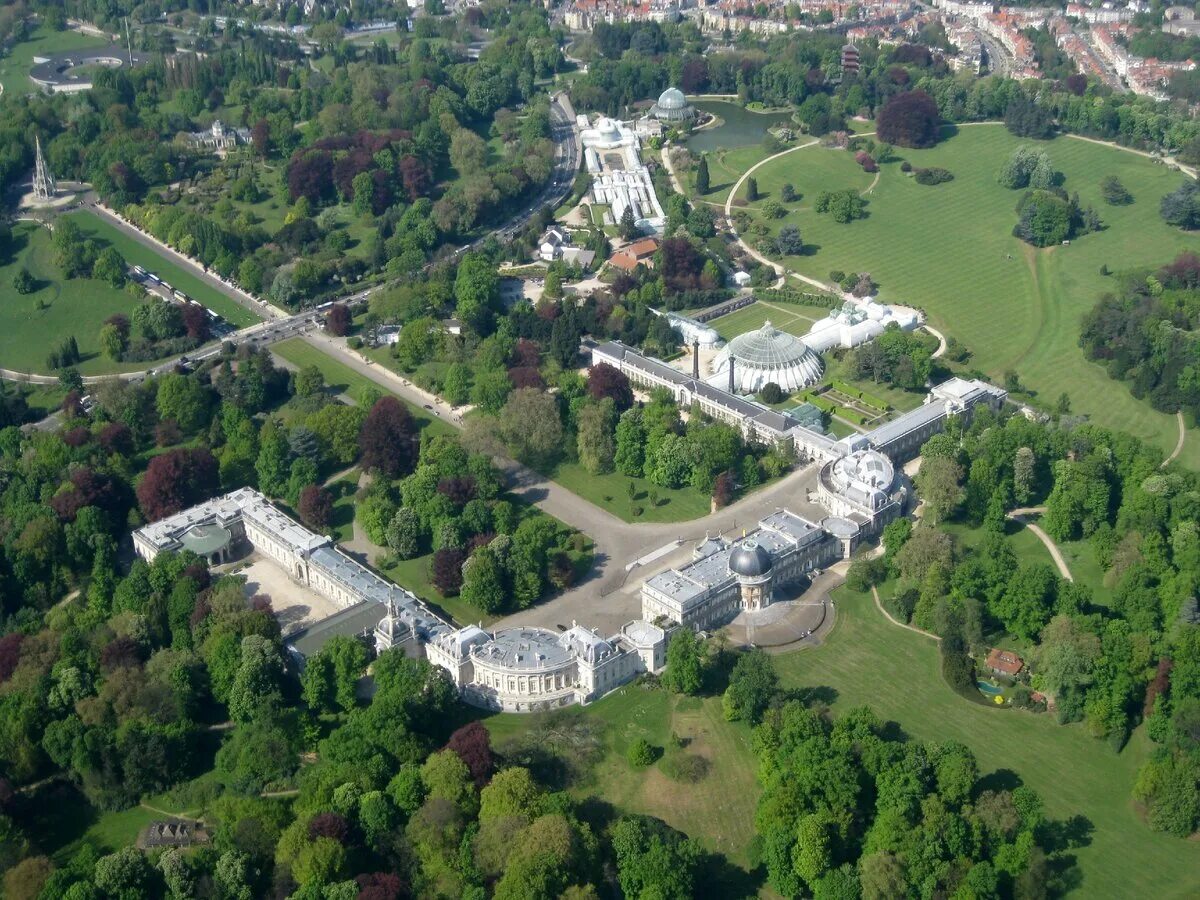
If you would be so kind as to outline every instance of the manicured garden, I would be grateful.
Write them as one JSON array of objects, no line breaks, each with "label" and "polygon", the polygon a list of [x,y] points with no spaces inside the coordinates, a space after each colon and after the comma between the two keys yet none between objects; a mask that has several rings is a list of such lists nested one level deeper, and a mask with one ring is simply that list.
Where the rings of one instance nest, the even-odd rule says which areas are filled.
[{"label": "manicured garden", "polygon": [[[962,127],[931,150],[896,150],[892,161],[882,164],[878,184],[868,193],[867,218],[843,225],[813,211],[813,202],[820,191],[843,189],[865,191],[874,178],[857,166],[852,153],[813,146],[780,157],[755,171],[760,199],[777,199],[783,183],[791,183],[801,196],[782,219],[764,220],[772,234],[788,223],[799,227],[806,247],[805,255],[784,260],[793,270],[827,281],[830,270],[869,271],[880,287],[880,298],[923,307],[932,323],[958,339],[974,354],[968,363],[998,380],[1011,369],[1043,403],[1052,404],[1065,390],[1075,412],[1089,415],[1095,422],[1135,433],[1169,452],[1179,436],[1175,419],[1132,397],[1126,386],[1114,383],[1098,365],[1086,361],[1078,345],[1078,320],[1114,282],[1099,272],[1168,263],[1180,250],[1195,248],[1195,237],[1165,224],[1158,214],[1159,201],[1186,177],[1135,154],[1066,136],[1038,145],[1065,176],[1065,188],[1098,211],[1106,228],[1065,245],[1037,251],[1011,235],[1019,192],[1000,187],[995,175],[1016,146],[1025,143],[996,123]],[[954,181],[936,186],[923,186],[900,171],[901,158],[916,167],[941,166],[954,173]],[[1129,206],[1109,206],[1101,200],[1100,181],[1115,174],[1135,198]],[[1192,434],[1183,448],[1182,462],[1200,466],[1200,438]],[[737,204],[745,206],[744,187]]]},{"label": "manicured garden", "polygon": [[130,265],[140,265],[206,307],[211,309],[238,329],[261,321],[259,316],[191,273],[113,226],[95,214],[86,210],[69,214],[85,235],[103,245],[115,247]]}]

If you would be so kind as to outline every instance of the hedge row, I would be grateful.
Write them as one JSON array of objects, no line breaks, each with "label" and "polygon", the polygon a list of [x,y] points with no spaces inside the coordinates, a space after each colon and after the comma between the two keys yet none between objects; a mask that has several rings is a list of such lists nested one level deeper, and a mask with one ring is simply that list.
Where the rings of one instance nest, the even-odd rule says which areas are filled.
[{"label": "hedge row", "polygon": [[886,412],[891,408],[889,404],[882,400],[860,389],[854,387],[842,381],[834,380],[831,386],[835,389],[842,393],[852,397],[867,405],[879,410],[881,412]]},{"label": "hedge row", "polygon": [[806,292],[788,289],[767,288],[756,291],[756,295],[759,299],[770,302],[800,305],[816,306],[831,309],[842,306],[842,299],[831,294]]}]

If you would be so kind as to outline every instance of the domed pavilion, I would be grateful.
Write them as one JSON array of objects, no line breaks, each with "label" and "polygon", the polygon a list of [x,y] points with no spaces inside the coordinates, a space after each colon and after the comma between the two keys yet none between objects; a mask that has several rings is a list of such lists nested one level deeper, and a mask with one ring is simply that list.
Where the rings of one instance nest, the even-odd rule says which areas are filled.
[{"label": "domed pavilion", "polygon": [[819,354],[798,337],[775,328],[768,320],[759,329],[739,335],[727,344],[713,360],[713,370],[719,377],[712,380],[715,385],[739,394],[755,394],[767,384],[773,382],[786,392],[796,391],[819,381],[823,371],[823,362]]},{"label": "domed pavilion", "polygon": [[684,94],[676,88],[669,86],[660,96],[650,111],[650,116],[663,121],[676,122],[691,121],[696,115],[696,110],[686,99]]}]

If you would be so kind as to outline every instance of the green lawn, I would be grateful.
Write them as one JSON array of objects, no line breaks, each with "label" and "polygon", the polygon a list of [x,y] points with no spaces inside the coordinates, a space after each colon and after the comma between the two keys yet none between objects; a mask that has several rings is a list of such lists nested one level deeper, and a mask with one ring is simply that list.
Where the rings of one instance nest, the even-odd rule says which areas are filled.
[{"label": "green lawn", "polygon": [[[590,706],[584,714],[601,722],[605,750],[601,759],[571,791],[577,797],[597,796],[619,810],[656,816],[743,867],[747,867],[758,793],[749,727],[724,721],[719,698],[686,698],[630,684]],[[631,742],[641,737],[667,752],[679,752],[670,746],[672,733],[691,740],[684,751],[706,757],[712,765],[708,775],[696,785],[680,784],[666,777],[659,762],[643,770],[633,768],[624,756]],[[540,716],[508,714],[493,716],[485,721],[497,745],[537,724]]]},{"label": "green lawn", "polygon": [[[84,374],[102,374],[145,367],[146,363],[133,363],[123,366],[102,355],[99,350],[98,333],[104,321],[115,313],[130,315],[137,303],[130,295],[104,282],[91,279],[63,279],[55,260],[50,233],[42,227],[28,223],[18,223],[13,230],[13,249],[7,259],[0,259],[0,359],[4,368],[40,373],[48,373],[47,356],[54,345],[71,335],[75,337],[84,360],[76,367]],[[21,296],[12,287],[13,278],[23,266],[38,282],[38,290]]]},{"label": "green lawn", "polygon": [[[707,515],[710,510],[710,497],[690,487],[672,489],[655,486],[643,477],[634,478],[616,473],[593,475],[577,463],[562,462],[544,474],[573,493],[627,522],[672,522],[687,521]],[[631,502],[629,492],[629,482],[635,484],[635,499]],[[657,506],[650,503],[649,491],[657,492]],[[631,513],[634,506],[642,508],[642,513],[636,517]]]},{"label": "green lawn", "polygon": [[[1137,155],[1067,137],[1040,144],[1066,177],[1065,188],[1097,208],[1107,228],[1066,245],[1038,251],[1011,236],[1019,193],[999,187],[994,174],[1020,141],[998,124],[965,126],[933,149],[897,151],[915,166],[941,165],[955,174],[952,183],[923,187],[899,170],[899,160],[883,165],[878,184],[869,194],[868,218],[842,226],[812,211],[813,201],[820,190],[849,188],[864,192],[874,177],[861,171],[848,152],[812,146],[781,157],[755,172],[761,196],[774,197],[783,183],[791,182],[802,196],[783,219],[770,221],[771,232],[786,224],[799,225],[808,249],[805,255],[784,261],[799,272],[827,281],[830,270],[869,271],[881,286],[880,297],[924,308],[932,324],[955,336],[974,354],[970,363],[997,379],[1011,369],[1049,405],[1067,391],[1074,412],[1087,414],[1098,423],[1133,433],[1168,451],[1176,445],[1177,427],[1174,417],[1157,412],[1084,358],[1077,344],[1079,320],[1114,283],[1098,273],[1103,263],[1113,270],[1165,263],[1183,249],[1196,249],[1195,237],[1165,225],[1158,215],[1159,200],[1185,177]],[[1099,196],[1099,182],[1107,174],[1118,176],[1136,199],[1129,207],[1108,207]],[[1180,461],[1191,467],[1200,466],[1200,433],[1191,432]]]},{"label": "green lawn", "polygon": [[248,326],[261,321],[260,317],[225,294],[165,257],[115,228],[110,223],[89,211],[79,211],[69,215],[86,235],[105,245],[111,245],[119,251],[129,264],[141,265],[204,306],[213,310],[237,328]]},{"label": "green lawn", "polygon": [[1040,794],[1051,817],[1086,816],[1095,828],[1090,845],[1075,851],[1084,877],[1077,896],[1123,898],[1140,897],[1173,898],[1194,897],[1200,889],[1200,845],[1153,833],[1135,813],[1129,796],[1138,766],[1148,757],[1151,746],[1140,728],[1122,753],[1116,756],[1104,742],[1090,738],[1081,725],[1058,726],[1051,717],[969,703],[956,696],[940,677],[938,654],[932,640],[889,624],[866,596],[843,590],[835,594],[838,619],[835,631],[824,647],[775,658],[785,686],[828,687],[836,694],[835,712],[868,703],[881,717],[897,721],[905,731],[920,740],[963,742],[975,752],[982,772],[1010,769]]},{"label": "green lawn", "polygon": [[[272,352],[299,367],[314,365],[321,370],[329,387],[336,393],[347,392],[353,395],[363,388],[369,388],[386,393],[386,389],[374,381],[358,373],[298,337],[272,345]],[[413,405],[396,395],[405,404],[422,429],[429,428],[431,433],[453,434],[457,433],[453,426],[434,416],[429,412]]]},{"label": "green lawn", "polygon": [[813,324],[828,315],[829,310],[821,307],[787,304],[777,304],[760,301],[712,320],[708,324],[715,328],[724,340],[729,340],[743,333],[757,329],[768,320],[779,330],[801,337],[808,333]]},{"label": "green lawn", "polygon": [[5,94],[19,95],[38,91],[38,86],[28,77],[33,64],[33,57],[74,50],[101,48],[111,45],[110,41],[71,30],[55,31],[44,26],[40,26],[33,31],[28,39],[12,47],[8,53],[0,57],[0,83]]}]

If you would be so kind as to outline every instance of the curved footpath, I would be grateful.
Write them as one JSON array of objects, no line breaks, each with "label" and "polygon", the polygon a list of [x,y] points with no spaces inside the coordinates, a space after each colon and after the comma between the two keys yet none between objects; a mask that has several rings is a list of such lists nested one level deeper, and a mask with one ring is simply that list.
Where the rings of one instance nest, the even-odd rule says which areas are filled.
[{"label": "curved footpath", "polygon": [[1074,578],[1060,550],[1047,533],[1038,525],[1028,520],[1030,516],[1043,515],[1046,511],[1046,506],[1015,508],[1006,514],[1006,518],[1019,522],[1029,529],[1043,544],[1050,554],[1060,574],[1065,580],[1074,582]]}]

